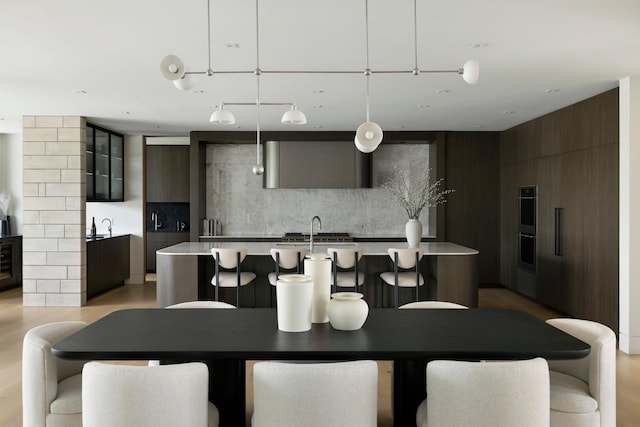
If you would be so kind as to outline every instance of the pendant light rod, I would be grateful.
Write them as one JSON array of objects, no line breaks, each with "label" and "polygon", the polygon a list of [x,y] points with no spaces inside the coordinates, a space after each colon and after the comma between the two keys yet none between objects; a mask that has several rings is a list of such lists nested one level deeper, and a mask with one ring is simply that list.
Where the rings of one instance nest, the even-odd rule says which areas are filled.
[{"label": "pendant light rod", "polygon": [[412,71],[414,75],[419,75],[420,71],[418,67],[417,50],[417,45],[418,41],[417,36],[417,0],[414,0],[414,14],[413,12],[414,20],[414,70]]},{"label": "pendant light rod", "polygon": [[365,37],[366,59],[366,68],[364,71],[366,78],[366,122],[370,122],[369,90],[369,83],[371,72],[369,65],[369,23],[368,4],[368,0],[365,0]]},{"label": "pendant light rod", "polygon": [[211,25],[210,0],[207,0],[207,27],[208,35],[207,39],[208,43],[208,67],[206,71],[205,70],[205,75],[210,76],[214,75],[211,66]]}]

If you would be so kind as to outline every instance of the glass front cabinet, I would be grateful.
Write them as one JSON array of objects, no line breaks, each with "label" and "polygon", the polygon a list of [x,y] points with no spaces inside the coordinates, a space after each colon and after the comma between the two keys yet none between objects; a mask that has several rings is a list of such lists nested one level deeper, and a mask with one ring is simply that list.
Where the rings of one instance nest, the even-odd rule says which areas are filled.
[{"label": "glass front cabinet", "polygon": [[94,125],[87,123],[86,164],[86,178],[87,202],[96,201],[102,202],[109,201],[120,202],[124,201],[124,139],[122,135]]}]

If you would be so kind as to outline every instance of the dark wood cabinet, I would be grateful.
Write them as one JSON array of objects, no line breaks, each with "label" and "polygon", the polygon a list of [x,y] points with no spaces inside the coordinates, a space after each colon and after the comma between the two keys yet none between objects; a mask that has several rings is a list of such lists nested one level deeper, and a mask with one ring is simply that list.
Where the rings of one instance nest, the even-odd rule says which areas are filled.
[{"label": "dark wood cabinet", "polygon": [[146,145],[146,201],[150,203],[189,203],[190,194],[189,191],[189,146],[167,145]]},{"label": "dark wood cabinet", "polygon": [[146,245],[146,270],[148,273],[152,273],[156,271],[156,251],[160,249],[180,243],[190,241],[190,233],[187,231],[183,232],[148,232],[146,235],[147,244]]},{"label": "dark wood cabinet", "polygon": [[0,290],[8,289],[22,285],[22,236],[5,236],[0,238]]},{"label": "dark wood cabinet", "polygon": [[87,299],[111,289],[124,284],[124,281],[130,277],[130,235],[124,235],[111,238],[107,238],[87,241]]},{"label": "dark wood cabinet", "polygon": [[[501,280],[503,284],[550,307],[573,316],[596,321],[618,330],[618,202],[618,90],[614,89],[579,103],[503,132],[501,136]],[[537,185],[536,267],[533,276],[534,290],[523,292],[522,287],[526,277],[518,266],[518,245],[517,241],[518,219],[518,186]],[[559,209],[558,224],[555,209]]]}]

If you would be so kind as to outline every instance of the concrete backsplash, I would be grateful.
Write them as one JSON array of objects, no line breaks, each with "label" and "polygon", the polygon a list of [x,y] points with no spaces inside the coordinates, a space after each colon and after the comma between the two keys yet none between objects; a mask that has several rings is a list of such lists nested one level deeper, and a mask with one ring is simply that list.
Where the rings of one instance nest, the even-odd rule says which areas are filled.
[{"label": "concrete backsplash", "polygon": [[[322,232],[348,232],[355,236],[404,236],[404,227],[408,218],[403,209],[391,201],[388,196],[380,187],[395,169],[413,169],[420,171],[429,167],[429,144],[387,144],[382,143],[373,154],[372,169],[372,189],[262,189],[262,177],[253,175],[251,169],[255,161],[255,144],[211,144],[206,147],[206,214],[209,219],[219,219],[222,224],[222,234],[234,236],[279,236],[287,232],[308,232],[311,218],[317,214],[322,220]],[[420,219],[423,224],[423,236],[435,235],[435,229],[429,230],[429,209],[424,209]]]}]

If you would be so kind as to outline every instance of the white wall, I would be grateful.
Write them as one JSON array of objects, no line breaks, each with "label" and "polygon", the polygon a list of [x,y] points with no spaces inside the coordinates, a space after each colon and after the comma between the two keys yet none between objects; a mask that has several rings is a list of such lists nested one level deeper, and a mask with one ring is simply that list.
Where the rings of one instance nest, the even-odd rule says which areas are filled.
[{"label": "white wall", "polygon": [[22,203],[23,199],[23,185],[22,134],[0,134],[0,193],[5,192],[11,195],[11,203],[9,215],[11,216],[12,234],[22,234],[23,215],[22,213],[23,207]]},{"label": "white wall", "polygon": [[[144,249],[143,232],[144,228],[143,205],[143,136],[137,136],[125,136],[124,144],[125,148],[125,201],[108,203],[88,202],[86,206],[87,226],[90,228],[92,217],[95,217],[98,234],[108,234],[107,223],[102,223],[103,218],[111,218],[113,235],[130,234],[131,262],[130,266],[131,274],[129,280],[125,283],[144,283]],[[89,229],[86,234],[91,234]]]}]

